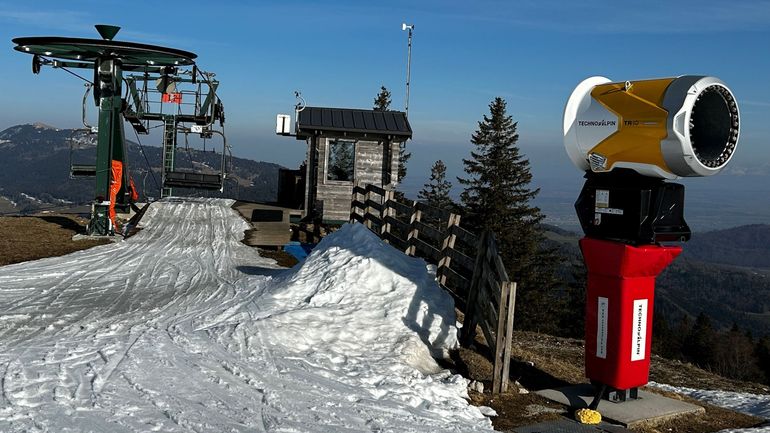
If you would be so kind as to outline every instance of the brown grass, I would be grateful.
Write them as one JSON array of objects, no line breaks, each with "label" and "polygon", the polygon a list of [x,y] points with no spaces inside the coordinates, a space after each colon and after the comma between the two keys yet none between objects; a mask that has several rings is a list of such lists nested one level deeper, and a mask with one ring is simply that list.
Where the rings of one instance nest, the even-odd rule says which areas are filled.
[{"label": "brown grass", "polygon": [[270,258],[276,261],[278,265],[286,268],[290,268],[297,264],[298,260],[290,254],[282,250],[271,250],[259,248],[258,252],[261,257]]},{"label": "brown grass", "polygon": [[[519,388],[530,390],[553,388],[587,382],[583,372],[583,340],[561,338],[529,332],[515,332],[513,340],[511,374],[511,388],[508,393],[491,396],[492,367],[487,347],[482,337],[477,337],[474,350],[460,349],[454,357],[450,367],[471,380],[478,380],[485,384],[485,394],[469,392],[471,403],[478,405],[490,406],[498,412],[498,417],[493,418],[493,424],[497,430],[507,430],[569,415],[570,409],[533,394],[519,394]],[[640,433],[707,433],[729,428],[740,428],[753,427],[764,423],[761,419],[711,405],[678,394],[668,393],[652,388],[646,390],[689,402],[706,408],[705,414],[695,415],[685,415],[656,424],[637,427],[631,430]],[[729,380],[690,365],[668,360],[655,356],[652,360],[650,380],[677,386],[691,386],[703,389],[720,389],[741,392],[767,393],[766,387],[752,383]]]},{"label": "brown grass", "polygon": [[73,241],[72,236],[77,233],[84,233],[85,221],[75,216],[50,214],[51,215],[11,217],[0,217],[0,266],[48,257],[59,256],[111,242],[108,240],[83,240]]}]

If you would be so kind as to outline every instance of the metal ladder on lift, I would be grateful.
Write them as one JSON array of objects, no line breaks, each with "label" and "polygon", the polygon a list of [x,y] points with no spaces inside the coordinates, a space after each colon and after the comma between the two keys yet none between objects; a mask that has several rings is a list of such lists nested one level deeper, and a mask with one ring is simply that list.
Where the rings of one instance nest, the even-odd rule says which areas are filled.
[{"label": "metal ladder on lift", "polygon": [[161,197],[172,196],[172,188],[167,186],[166,179],[169,173],[173,172],[175,163],[174,159],[177,135],[176,130],[176,122],[174,116],[164,116],[163,149],[163,156],[162,167],[163,165],[162,180],[163,186],[161,192]]},{"label": "metal ladder on lift", "polygon": [[172,188],[185,188],[201,190],[217,190],[221,192],[223,189],[225,154],[223,148],[221,172],[216,174],[211,174],[182,171],[176,171],[174,157],[177,143],[176,118],[170,115],[164,117],[163,150],[163,184],[161,197],[166,197],[172,195]]}]

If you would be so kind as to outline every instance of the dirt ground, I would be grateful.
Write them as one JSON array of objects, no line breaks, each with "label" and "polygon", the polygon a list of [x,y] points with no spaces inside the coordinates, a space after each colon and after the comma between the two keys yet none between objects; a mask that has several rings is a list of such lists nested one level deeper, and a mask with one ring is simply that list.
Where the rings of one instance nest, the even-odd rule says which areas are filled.
[{"label": "dirt ground", "polygon": [[107,240],[72,240],[73,235],[77,233],[84,233],[86,221],[80,217],[69,215],[48,214],[39,216],[5,217],[0,217],[0,266],[48,257],[58,256],[104,244],[110,242]]},{"label": "dirt ground", "polygon": [[[513,339],[511,374],[511,386],[508,393],[492,396],[488,391],[492,382],[492,367],[483,338],[477,338],[474,350],[460,349],[447,366],[454,369],[469,379],[482,382],[485,387],[485,393],[469,392],[473,404],[490,406],[498,412],[498,417],[492,419],[496,430],[506,431],[521,426],[534,424],[563,416],[572,417],[571,411],[567,408],[529,392],[546,388],[553,388],[587,382],[583,375],[583,354],[584,348],[582,340],[559,338],[536,333],[516,332]],[[635,433],[707,433],[729,428],[741,428],[752,427],[762,424],[764,420],[714,406],[686,397],[652,388],[643,388],[647,391],[657,393],[705,407],[706,413],[698,415],[686,415],[657,424],[634,428]],[[652,360],[650,380],[677,386],[691,386],[702,389],[719,389],[740,392],[768,394],[768,387],[758,384],[729,380],[692,366],[654,356]]]},{"label": "dirt ground", "polygon": [[298,260],[290,254],[282,250],[277,250],[261,249],[261,247],[258,251],[260,256],[273,259],[277,262],[278,265],[283,267],[290,268],[297,264]]}]

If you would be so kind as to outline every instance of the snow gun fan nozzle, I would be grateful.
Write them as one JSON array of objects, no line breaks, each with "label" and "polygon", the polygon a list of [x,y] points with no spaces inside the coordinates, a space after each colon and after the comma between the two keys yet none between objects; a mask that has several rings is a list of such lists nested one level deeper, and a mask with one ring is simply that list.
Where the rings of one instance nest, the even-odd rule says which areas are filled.
[{"label": "snow gun fan nozzle", "polygon": [[571,161],[582,171],[605,173],[621,168],[632,170],[643,176],[664,179],[709,176],[719,173],[730,161],[737,147],[740,133],[740,115],[738,105],[732,92],[724,82],[713,76],[683,75],[676,77],[614,82],[604,77],[591,77],[578,84],[565,106],[563,121],[564,144]]},{"label": "snow gun fan nozzle", "polygon": [[105,25],[101,24],[99,25],[95,25],[96,29],[102,38],[106,40],[112,40],[121,28],[119,26]]}]

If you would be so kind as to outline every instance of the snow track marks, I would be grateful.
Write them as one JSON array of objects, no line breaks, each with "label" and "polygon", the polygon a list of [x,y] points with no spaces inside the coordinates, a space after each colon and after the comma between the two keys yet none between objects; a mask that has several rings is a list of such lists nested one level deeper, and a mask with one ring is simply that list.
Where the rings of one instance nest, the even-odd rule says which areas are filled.
[{"label": "snow track marks", "polygon": [[[272,260],[260,258],[255,250],[240,243],[247,225],[230,207],[232,201],[205,199],[171,199],[152,204],[143,220],[143,230],[128,240],[59,257],[0,267],[0,432],[51,432],[84,431],[134,432],[155,431],[172,432],[489,431],[490,422],[464,400],[465,380],[437,369],[423,340],[441,350],[436,334],[449,343],[456,332],[451,301],[409,302],[414,296],[441,297],[423,262],[392,252],[364,230],[344,228],[356,248],[331,244],[305,267],[278,271]],[[338,273],[342,263],[351,268],[349,273]]]}]

